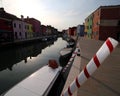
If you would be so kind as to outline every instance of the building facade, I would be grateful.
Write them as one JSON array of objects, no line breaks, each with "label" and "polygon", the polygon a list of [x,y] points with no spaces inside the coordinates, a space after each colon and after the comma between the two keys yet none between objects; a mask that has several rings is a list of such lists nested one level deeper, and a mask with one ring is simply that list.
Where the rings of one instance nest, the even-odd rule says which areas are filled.
[{"label": "building facade", "polygon": [[78,25],[77,28],[77,32],[78,36],[84,36],[84,25]]},{"label": "building facade", "polygon": [[26,23],[26,27],[27,31],[26,33],[27,39],[32,38],[33,38],[33,33],[34,35],[33,28],[32,24]]},{"label": "building facade", "polygon": [[14,15],[8,13],[3,9],[5,8],[0,8],[0,42],[9,42],[14,41],[14,36],[12,22],[15,18],[16,19],[18,18]]},{"label": "building facade", "polygon": [[71,36],[76,36],[77,34],[77,27],[70,27],[68,30],[68,35]]},{"label": "building facade", "polygon": [[84,31],[84,37],[87,37],[88,27],[88,19],[87,18],[85,19],[84,28],[85,26]]},{"label": "building facade", "polygon": [[88,23],[87,30],[87,36],[88,38],[92,38],[92,30],[93,18],[93,14],[92,14],[88,16],[87,19],[87,25]]},{"label": "building facade", "polygon": [[26,28],[26,23],[18,19],[19,20],[13,20],[13,28],[14,36],[14,40],[26,39],[27,36],[25,35],[27,31]]},{"label": "building facade", "polygon": [[13,37],[12,39],[13,35],[12,22],[10,19],[2,18],[0,16],[0,42],[4,42],[13,41]]},{"label": "building facade", "polygon": [[92,28],[93,32],[92,36],[94,39],[105,40],[109,37],[112,37],[117,40],[120,40],[120,5],[115,5],[117,6],[103,6],[99,7],[95,12],[93,12],[94,17],[93,15],[94,19],[93,17],[93,26]]},{"label": "building facade", "polygon": [[42,36],[45,36],[46,35],[46,31],[47,29],[45,25],[41,25],[40,28]]},{"label": "building facade", "polygon": [[34,18],[30,18],[28,17],[24,19],[26,20],[25,21],[28,23],[32,24],[33,28],[33,35],[34,37],[38,37],[42,35],[40,34],[42,34],[40,30],[41,22],[38,20]]}]

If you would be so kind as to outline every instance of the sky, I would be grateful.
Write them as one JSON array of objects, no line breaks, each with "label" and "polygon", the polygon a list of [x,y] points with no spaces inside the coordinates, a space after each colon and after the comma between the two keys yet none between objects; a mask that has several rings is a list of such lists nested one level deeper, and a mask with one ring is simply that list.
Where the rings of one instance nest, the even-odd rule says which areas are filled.
[{"label": "sky", "polygon": [[4,7],[5,11],[9,13],[13,14],[20,18],[21,14],[22,15],[26,18],[28,15],[31,18],[35,18],[40,21],[41,21],[41,24],[46,25],[50,25],[56,28],[60,31],[64,29],[68,29],[70,27],[76,26],[80,24],[83,24],[86,17],[90,15],[93,12],[99,7],[101,6],[116,5],[120,5],[120,0],[0,0],[0,7]]}]

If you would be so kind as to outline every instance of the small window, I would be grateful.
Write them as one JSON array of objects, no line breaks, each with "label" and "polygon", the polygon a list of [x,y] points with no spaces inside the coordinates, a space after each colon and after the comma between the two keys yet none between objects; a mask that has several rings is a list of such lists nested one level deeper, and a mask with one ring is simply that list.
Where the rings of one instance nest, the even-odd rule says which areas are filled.
[{"label": "small window", "polygon": [[99,10],[98,12],[98,17],[99,15]]},{"label": "small window", "polygon": [[21,29],[21,24],[19,24],[19,28]]},{"label": "small window", "polygon": [[92,27],[92,25],[90,25],[90,30]]},{"label": "small window", "polygon": [[21,32],[20,31],[19,36],[21,36]]},{"label": "small window", "polygon": [[89,29],[89,26],[87,26],[87,29]]},{"label": "small window", "polygon": [[16,23],[14,23],[14,27],[16,28]]},{"label": "small window", "polygon": [[29,26],[27,26],[28,31],[29,30]]}]

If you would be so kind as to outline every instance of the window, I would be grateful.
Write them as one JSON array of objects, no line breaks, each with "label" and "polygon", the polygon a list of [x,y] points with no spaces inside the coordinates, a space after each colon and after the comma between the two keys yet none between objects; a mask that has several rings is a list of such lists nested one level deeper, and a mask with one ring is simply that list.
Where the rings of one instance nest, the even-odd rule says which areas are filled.
[{"label": "window", "polygon": [[92,27],[92,25],[90,25],[90,30]]},{"label": "window", "polygon": [[27,26],[28,31],[29,30],[29,26]]},{"label": "window", "polygon": [[24,27],[26,30],[26,25]]},{"label": "window", "polygon": [[89,26],[87,26],[87,29],[89,29]]},{"label": "window", "polygon": [[19,36],[21,36],[21,32],[20,31]]},{"label": "window", "polygon": [[21,29],[21,24],[19,24],[19,28]]},{"label": "window", "polygon": [[16,23],[14,23],[14,27],[16,28]]}]

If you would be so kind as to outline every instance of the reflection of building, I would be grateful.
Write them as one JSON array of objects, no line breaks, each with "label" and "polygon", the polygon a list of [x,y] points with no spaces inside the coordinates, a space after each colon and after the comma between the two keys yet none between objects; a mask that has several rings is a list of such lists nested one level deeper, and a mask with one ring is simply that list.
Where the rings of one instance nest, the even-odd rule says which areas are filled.
[{"label": "reflection of building", "polygon": [[90,38],[92,37],[94,39],[105,40],[109,37],[112,37],[118,40],[120,40],[120,5],[117,5],[113,6],[101,6],[97,9],[90,15],[85,19],[85,32],[87,33],[87,37],[91,37]]},{"label": "reflection of building", "polygon": [[12,70],[12,67],[19,62],[24,61],[24,63],[27,63],[29,59],[28,59],[29,57],[32,61],[33,58],[31,57],[37,57],[37,55],[41,53],[42,49],[43,49],[48,46],[52,44],[53,44],[53,40],[52,42],[44,43],[38,43],[30,45],[25,46],[27,45],[23,45],[18,47],[20,48],[17,48],[13,50],[14,49],[7,50],[3,50],[1,51],[0,49],[0,59],[1,57],[0,62],[0,71],[1,71],[8,68],[10,70]]}]

